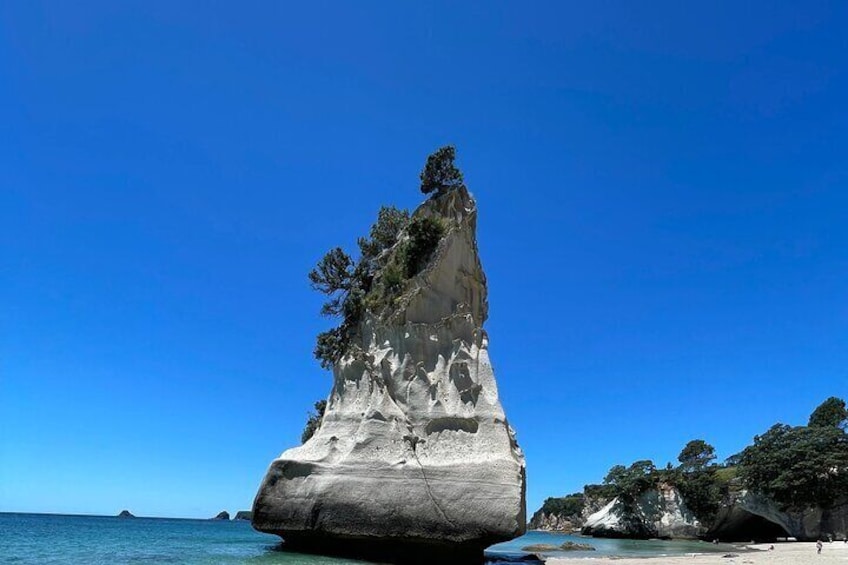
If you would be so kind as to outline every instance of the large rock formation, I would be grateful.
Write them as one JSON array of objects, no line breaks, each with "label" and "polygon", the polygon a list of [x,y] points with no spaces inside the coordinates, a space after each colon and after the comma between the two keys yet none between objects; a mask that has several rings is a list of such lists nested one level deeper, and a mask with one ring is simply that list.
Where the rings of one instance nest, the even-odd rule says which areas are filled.
[{"label": "large rock formation", "polygon": [[697,538],[703,531],[701,525],[695,516],[687,507],[677,488],[662,484],[658,488],[649,490],[640,495],[634,502],[628,503],[620,498],[614,498],[598,511],[588,517],[582,529],[582,534],[600,537],[631,538]]},{"label": "large rock formation", "polygon": [[356,555],[408,563],[481,562],[484,547],[525,533],[525,461],[501,406],[488,351],[488,336],[482,327],[487,315],[487,287],[476,249],[476,204],[464,187],[427,200],[412,216],[437,217],[447,230],[426,267],[405,284],[404,290],[383,312],[366,311],[350,347],[333,369],[334,383],[320,427],[304,445],[287,450],[272,463],[253,503],[253,525],[257,530],[283,536],[286,546],[310,551]]},{"label": "large rock formation", "polygon": [[767,540],[779,537],[793,537],[799,540],[808,540],[825,539],[830,536],[836,539],[848,539],[848,501],[843,500],[827,509],[812,507],[801,509],[782,509],[772,501],[749,491],[742,490],[734,494],[728,504],[722,507],[705,537],[731,541]]},{"label": "large rock formation", "polygon": [[812,507],[801,509],[782,509],[773,501],[744,489],[734,489],[719,509],[714,519],[708,524],[699,521],[687,507],[685,501],[676,488],[662,484],[659,488],[646,491],[633,503],[627,503],[616,497],[602,508],[586,518],[581,531],[586,535],[615,538],[698,538],[731,542],[744,541],[772,541],[778,538],[789,537],[809,541],[831,537],[842,540],[848,538],[848,502],[842,501],[827,509]]}]

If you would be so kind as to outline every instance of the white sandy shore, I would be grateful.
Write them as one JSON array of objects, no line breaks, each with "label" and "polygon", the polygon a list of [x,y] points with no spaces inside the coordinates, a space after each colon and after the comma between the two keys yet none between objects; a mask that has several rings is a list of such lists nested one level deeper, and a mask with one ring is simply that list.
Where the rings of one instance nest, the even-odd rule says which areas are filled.
[{"label": "white sandy shore", "polygon": [[739,556],[729,558],[720,553],[667,557],[641,558],[613,558],[609,557],[589,558],[548,558],[546,565],[574,565],[581,561],[585,563],[613,563],[617,565],[676,565],[680,564],[695,565],[740,565],[744,564],[759,565],[843,565],[848,563],[848,544],[839,541],[831,543],[824,542],[821,554],[816,554],[815,542],[799,542],[774,544],[774,551],[768,551],[769,544],[759,544],[748,547],[758,551],[745,551],[733,552]]}]

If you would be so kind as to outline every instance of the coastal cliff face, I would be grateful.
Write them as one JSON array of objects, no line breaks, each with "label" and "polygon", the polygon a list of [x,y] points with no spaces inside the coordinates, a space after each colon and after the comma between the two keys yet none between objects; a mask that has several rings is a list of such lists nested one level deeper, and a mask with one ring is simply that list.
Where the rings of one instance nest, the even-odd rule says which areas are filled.
[{"label": "coastal cliff face", "polygon": [[582,529],[582,534],[600,537],[629,538],[697,538],[702,532],[702,526],[694,515],[687,507],[680,493],[676,488],[666,485],[661,485],[657,488],[648,490],[631,503],[627,503],[619,498],[615,498],[607,503],[604,507],[587,517]]},{"label": "coastal cliff face", "polygon": [[413,215],[436,217],[447,229],[426,267],[406,283],[402,293],[382,312],[366,312],[346,353],[333,367],[334,383],[320,427],[304,445],[286,451],[272,463],[252,505],[254,528],[282,536],[287,545],[324,553],[356,554],[409,563],[428,560],[438,553],[442,562],[481,562],[484,547],[525,533],[525,460],[501,406],[488,351],[489,339],[482,327],[487,315],[487,288],[476,245],[476,204],[464,187],[427,200]]},{"label": "coastal cliff face", "polygon": [[555,532],[571,532],[582,529],[583,521],[579,516],[568,515],[563,515],[555,513],[546,513],[539,509],[531,518],[528,524],[528,529]]},{"label": "coastal cliff face", "polygon": [[731,541],[758,539],[768,539],[776,537],[793,537],[803,541],[811,541],[831,536],[837,539],[848,539],[848,500],[843,500],[827,509],[816,507],[791,510],[782,510],[772,501],[749,491],[744,490],[735,494],[726,506],[722,507],[706,536]]},{"label": "coastal cliff face", "polygon": [[[783,510],[773,501],[745,490],[734,492],[721,508],[709,525],[702,522],[687,508],[685,501],[678,490],[668,485],[643,493],[634,503],[628,504],[618,498],[611,500],[602,508],[586,517],[580,533],[597,537],[630,538],[718,539],[724,541],[767,541],[783,537],[792,537],[804,541],[832,538],[845,540],[848,535],[848,501],[841,502],[828,509],[817,507],[793,510]],[[547,524],[560,525],[554,517],[538,521],[543,530]]]}]

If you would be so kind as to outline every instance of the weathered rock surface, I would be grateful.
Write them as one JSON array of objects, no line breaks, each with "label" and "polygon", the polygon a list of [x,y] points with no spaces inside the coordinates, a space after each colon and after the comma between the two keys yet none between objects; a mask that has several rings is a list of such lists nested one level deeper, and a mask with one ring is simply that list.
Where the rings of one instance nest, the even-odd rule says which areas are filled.
[{"label": "weathered rock surface", "polygon": [[736,490],[720,509],[710,524],[701,523],[687,507],[679,492],[673,487],[665,486],[645,492],[634,504],[626,504],[618,498],[609,501],[603,508],[587,517],[582,529],[583,534],[598,537],[625,538],[697,538],[726,541],[772,541],[777,538],[792,537],[802,540],[826,539],[829,535],[836,539],[845,539],[848,535],[848,501],[839,502],[828,509],[815,507],[793,510],[783,510],[771,500],[744,490]]},{"label": "weathered rock surface", "polygon": [[769,540],[778,537],[793,537],[799,540],[812,541],[818,539],[825,539],[830,535],[837,539],[845,539],[848,534],[848,501],[842,501],[827,509],[816,507],[794,510],[782,510],[773,501],[744,490],[737,493],[729,504],[721,508],[706,537],[715,538],[728,541]]},{"label": "weathered rock surface", "polygon": [[664,485],[658,488],[645,491],[633,504],[628,504],[619,498],[615,498],[598,511],[587,518],[582,530],[582,534],[600,537],[623,538],[696,538],[703,532],[700,522],[687,507],[677,488]]},{"label": "weathered rock surface", "polygon": [[554,513],[546,513],[538,510],[531,518],[528,524],[528,529],[557,532],[573,532],[582,528],[584,521],[580,516],[569,515],[565,515]]},{"label": "weathered rock surface", "polygon": [[366,313],[352,347],[334,368],[334,383],[320,428],[304,445],[287,450],[272,463],[253,503],[253,527],[282,536],[288,545],[310,551],[368,556],[403,562],[480,562],[484,547],[525,533],[525,460],[503,411],[488,354],[489,339],[482,327],[487,315],[487,288],[476,245],[476,204],[464,188],[428,200],[414,214],[441,218],[447,230],[427,267],[412,279],[389,313]]}]

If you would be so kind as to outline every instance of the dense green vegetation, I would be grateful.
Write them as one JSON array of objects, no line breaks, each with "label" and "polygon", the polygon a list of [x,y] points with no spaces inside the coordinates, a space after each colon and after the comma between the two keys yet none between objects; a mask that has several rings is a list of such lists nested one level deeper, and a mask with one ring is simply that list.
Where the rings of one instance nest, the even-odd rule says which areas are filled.
[{"label": "dense green vegetation", "polygon": [[437,196],[449,190],[464,186],[462,173],[454,164],[456,153],[454,146],[449,145],[441,148],[429,156],[420,177],[421,182],[420,189],[425,194],[433,193]]},{"label": "dense green vegetation", "polygon": [[848,423],[848,410],[843,399],[832,397],[824,401],[811,415],[807,426],[775,425],[764,434],[756,436],[752,445],[718,465],[714,447],[700,438],[688,442],[678,456],[679,466],[668,465],[659,470],[650,459],[637,461],[629,466],[617,465],[612,467],[600,485],[586,485],[581,499],[574,495],[564,498],[546,500],[543,509],[563,508],[562,515],[574,515],[576,505],[589,500],[609,500],[617,496],[626,506],[632,504],[647,491],[665,484],[678,489],[689,508],[701,522],[709,525],[733,489],[745,488],[770,498],[786,509],[799,509],[818,506],[826,509],[848,497],[848,434],[845,430]]},{"label": "dense green vegetation", "polygon": [[574,493],[563,497],[550,497],[545,500],[542,506],[541,511],[545,514],[553,514],[561,516],[579,516],[582,511],[584,504],[584,493]]},{"label": "dense green vegetation", "polygon": [[777,423],[765,433],[754,438],[754,443],[739,454],[739,477],[749,488],[774,500],[786,508],[803,508],[815,505],[827,508],[839,499],[848,496],[848,435],[844,429],[848,417],[843,400],[831,397],[819,406],[811,415],[808,426],[793,427]]},{"label": "dense green vegetation", "polygon": [[817,407],[811,415],[807,427],[837,428],[845,430],[848,419],[848,412],[845,401],[836,397],[830,397]]},{"label": "dense green vegetation", "polygon": [[319,427],[325,412],[327,405],[327,400],[322,400],[314,403],[314,412],[309,413],[306,425],[302,433],[301,440],[303,444],[310,439],[318,428]]},{"label": "dense green vegetation", "polygon": [[[341,358],[366,311],[378,313],[390,305],[402,292],[407,281],[424,269],[445,233],[446,227],[439,218],[421,215],[411,218],[407,210],[385,205],[380,210],[368,236],[357,239],[359,257],[355,259],[340,247],[330,250],[308,275],[312,287],[329,297],[320,310],[323,316],[341,319],[338,325],[318,335],[314,354],[323,368],[329,369]],[[445,146],[429,156],[421,176],[421,191],[439,196],[450,190],[463,186],[462,175],[454,164],[455,150],[452,146]]]}]

